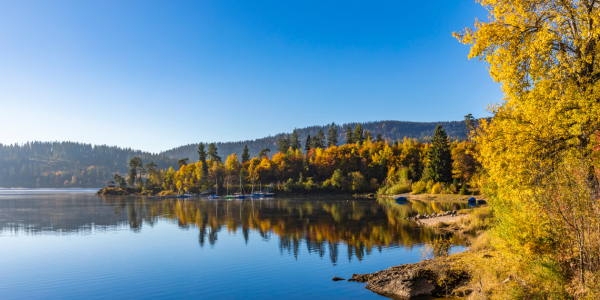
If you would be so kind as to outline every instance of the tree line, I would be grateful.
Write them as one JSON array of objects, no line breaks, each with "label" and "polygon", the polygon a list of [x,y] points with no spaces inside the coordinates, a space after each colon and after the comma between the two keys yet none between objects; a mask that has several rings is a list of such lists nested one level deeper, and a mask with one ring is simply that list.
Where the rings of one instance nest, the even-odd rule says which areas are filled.
[{"label": "tree line", "polygon": [[[326,134],[320,129],[315,136],[307,136],[303,143],[296,130],[290,134],[279,138],[276,153],[269,157],[270,148],[262,149],[258,156],[251,156],[248,147],[244,147],[240,158],[235,152],[222,159],[215,143],[206,144],[200,143],[196,149],[197,161],[192,163],[189,158],[179,159],[177,168],[159,169],[151,162],[145,166],[140,158],[135,157],[130,162],[129,176],[125,178],[117,174],[114,179],[123,186],[134,185],[145,193],[173,194],[187,192],[196,193],[216,188],[222,193],[226,186],[239,188],[240,181],[247,188],[251,186],[257,187],[273,184],[279,192],[300,192],[359,193],[378,192],[382,194],[419,193],[431,192],[468,194],[467,183],[477,176],[480,167],[475,157],[478,150],[476,143],[466,140],[450,141],[442,126],[438,125],[430,142],[423,142],[410,138],[394,141],[385,140],[379,135],[375,137],[358,123],[354,128],[347,126],[345,144],[338,146],[338,126],[331,123]],[[465,130],[473,125],[469,120]]]}]

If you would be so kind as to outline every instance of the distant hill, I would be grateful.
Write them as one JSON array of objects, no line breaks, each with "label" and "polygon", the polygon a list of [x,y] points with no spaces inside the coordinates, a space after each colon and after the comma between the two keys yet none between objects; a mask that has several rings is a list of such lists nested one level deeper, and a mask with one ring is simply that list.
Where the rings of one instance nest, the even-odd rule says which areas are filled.
[{"label": "distant hill", "polygon": [[[466,127],[464,121],[426,122],[384,121],[360,123],[362,128],[371,132],[372,137],[376,137],[380,133],[385,140],[392,141],[400,140],[406,137],[415,138],[421,141],[429,141],[436,126],[441,124],[450,138],[451,139],[465,139],[467,136]],[[277,152],[277,141],[279,136],[286,133],[282,133],[276,135],[258,139],[234,142],[221,142],[215,143],[218,149],[219,154],[223,159],[232,153],[236,153],[240,157],[245,145],[248,145],[250,156],[257,156],[262,149],[267,148],[271,150],[270,156]],[[181,146],[161,153],[169,157],[178,159],[183,158],[188,158],[192,161],[197,161],[198,157],[197,151],[198,143]],[[315,126],[297,129],[303,147],[308,134],[314,137],[321,128],[327,136],[329,125]],[[338,140],[340,145],[346,143],[346,128],[348,124],[341,124],[338,129]],[[358,123],[348,123],[353,130]]]},{"label": "distant hill", "polygon": [[166,156],[135,150],[103,145],[95,145],[70,142],[29,142],[21,145],[0,145],[0,187],[47,188],[95,187],[104,187],[108,181],[113,179],[114,173],[127,174],[129,170],[128,163],[131,158],[137,156],[141,158],[144,164],[154,161],[160,168],[177,167],[177,160]]}]

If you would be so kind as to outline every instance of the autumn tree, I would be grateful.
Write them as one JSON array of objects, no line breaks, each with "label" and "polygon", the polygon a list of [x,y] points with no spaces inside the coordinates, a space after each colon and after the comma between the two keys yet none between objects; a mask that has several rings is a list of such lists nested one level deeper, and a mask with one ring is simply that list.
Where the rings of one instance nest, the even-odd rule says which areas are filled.
[{"label": "autumn tree", "polygon": [[[497,223],[495,229],[504,249],[510,249],[510,254],[525,262],[550,254],[557,258],[572,254],[571,264],[578,264],[580,253],[552,252],[558,248],[556,243],[568,243],[572,241],[555,239],[552,226],[564,226],[559,222],[551,225],[552,216],[547,213],[553,208],[547,205],[553,200],[559,205],[568,205],[569,199],[577,196],[546,193],[540,182],[544,182],[554,174],[565,173],[573,161],[587,161],[593,154],[594,133],[600,129],[600,43],[600,8],[596,1],[574,0],[555,1],[547,0],[531,1],[481,0],[488,12],[488,20],[475,22],[475,26],[454,35],[463,43],[471,45],[469,57],[487,61],[491,77],[501,85],[505,100],[490,107],[493,119],[479,121],[474,139],[480,146],[480,160],[486,172],[486,187],[490,205],[494,208]],[[554,191],[568,191],[587,190],[554,187]],[[531,198],[535,194],[546,195],[539,199]],[[571,179],[556,184],[568,184]],[[571,278],[570,274],[564,274],[566,278]]]},{"label": "autumn tree", "polygon": [[327,147],[337,146],[338,142],[338,135],[337,126],[333,121],[329,128],[328,132],[327,141]]}]

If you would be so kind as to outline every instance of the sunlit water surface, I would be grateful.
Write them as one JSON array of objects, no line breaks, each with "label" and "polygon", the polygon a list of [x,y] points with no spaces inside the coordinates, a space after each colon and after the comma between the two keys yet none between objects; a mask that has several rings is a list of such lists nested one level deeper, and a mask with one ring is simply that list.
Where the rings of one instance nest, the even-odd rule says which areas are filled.
[{"label": "sunlit water surface", "polygon": [[[354,273],[374,272],[391,266],[420,260],[423,242],[434,236],[434,232],[402,219],[412,215],[464,208],[468,204],[412,201],[399,204],[392,200],[345,200],[322,198],[227,201],[156,199],[137,197],[102,197],[94,195],[95,190],[0,190],[0,299],[161,299],[184,298],[209,299],[383,299],[364,288],[364,283],[332,282],[333,275],[348,278]],[[463,242],[458,239],[456,249],[460,249]]]}]

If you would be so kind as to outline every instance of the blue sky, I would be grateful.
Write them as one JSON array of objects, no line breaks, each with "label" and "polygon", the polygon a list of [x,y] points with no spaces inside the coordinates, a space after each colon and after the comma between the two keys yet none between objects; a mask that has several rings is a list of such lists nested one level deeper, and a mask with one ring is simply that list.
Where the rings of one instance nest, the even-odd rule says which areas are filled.
[{"label": "blue sky", "polygon": [[124,1],[24,1],[0,1],[0,143],[20,143],[33,140],[64,140],[113,145],[157,152],[188,143],[253,139],[312,125],[383,120],[427,121],[460,120],[468,113],[485,118],[487,104],[502,101],[501,87],[490,78],[485,63],[467,59],[469,48],[457,42],[450,34],[473,24],[475,18],[484,19],[487,12],[473,0],[447,1]]}]

